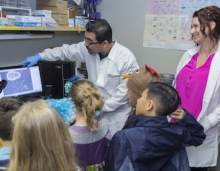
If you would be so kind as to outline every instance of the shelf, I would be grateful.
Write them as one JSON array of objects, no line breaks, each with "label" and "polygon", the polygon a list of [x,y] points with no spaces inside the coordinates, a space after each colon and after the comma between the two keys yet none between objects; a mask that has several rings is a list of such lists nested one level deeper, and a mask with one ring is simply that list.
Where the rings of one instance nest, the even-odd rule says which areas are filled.
[{"label": "shelf", "polygon": [[77,32],[85,31],[85,29],[84,28],[76,27],[77,28],[73,27],[61,27],[55,28],[39,27],[27,27],[11,26],[0,26],[0,31],[79,31]]}]

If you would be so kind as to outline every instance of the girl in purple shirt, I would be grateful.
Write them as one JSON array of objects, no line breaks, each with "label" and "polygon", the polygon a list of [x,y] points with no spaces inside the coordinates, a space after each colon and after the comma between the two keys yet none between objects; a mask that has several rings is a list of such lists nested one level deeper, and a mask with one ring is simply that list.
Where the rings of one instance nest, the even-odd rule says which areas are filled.
[{"label": "girl in purple shirt", "polygon": [[75,155],[80,167],[85,171],[101,171],[104,169],[106,152],[107,151],[109,132],[106,121],[102,120],[98,121],[95,116],[96,111],[100,111],[104,104],[103,98],[99,92],[91,82],[85,79],[74,82],[70,90],[70,94],[73,101],[75,105],[76,113],[75,111],[76,117],[76,121],[69,129],[71,135],[74,143],[75,151]]}]

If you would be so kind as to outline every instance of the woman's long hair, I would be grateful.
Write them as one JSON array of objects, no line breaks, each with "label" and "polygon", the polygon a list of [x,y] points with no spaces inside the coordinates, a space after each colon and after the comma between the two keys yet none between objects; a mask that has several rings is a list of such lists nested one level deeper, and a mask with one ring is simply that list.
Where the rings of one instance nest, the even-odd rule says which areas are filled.
[{"label": "woman's long hair", "polygon": [[100,110],[102,109],[104,104],[104,100],[103,98],[96,87],[89,81],[85,79],[77,81],[72,85],[70,92],[71,97],[74,103],[77,110],[83,113],[86,120],[86,122],[89,128],[93,131],[97,130],[96,123],[94,119],[95,113],[95,112]]},{"label": "woman's long hair", "polygon": [[12,142],[12,148],[10,158],[9,171],[76,171],[76,165],[74,156],[73,143],[70,135],[68,130],[68,126],[64,123],[58,113],[52,108],[47,105],[45,101],[41,100],[38,100],[34,102],[29,102],[23,105],[13,119],[14,126],[14,130]]}]

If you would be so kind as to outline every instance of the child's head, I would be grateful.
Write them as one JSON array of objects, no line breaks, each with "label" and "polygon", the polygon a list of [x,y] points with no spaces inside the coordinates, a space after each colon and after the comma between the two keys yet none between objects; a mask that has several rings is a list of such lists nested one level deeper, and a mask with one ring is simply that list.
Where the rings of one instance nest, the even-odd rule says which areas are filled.
[{"label": "child's head", "polygon": [[10,158],[9,171],[17,171],[21,170],[26,171],[30,170],[35,171],[43,170],[52,171],[75,171],[76,169],[75,161],[74,156],[73,143],[70,135],[68,130],[68,126],[64,123],[60,116],[55,109],[51,108],[44,100],[38,100],[33,102],[28,102],[22,106],[18,112],[13,119],[14,126],[14,130],[12,142],[12,149]]},{"label": "child's head", "polygon": [[176,110],[180,104],[181,102],[181,100],[178,93],[174,87],[165,83],[157,82],[153,82],[148,85],[146,89],[142,94],[141,98],[138,99],[136,109],[136,113],[137,115],[154,116],[165,116],[170,114]]},{"label": "child's head", "polygon": [[86,120],[87,125],[88,125],[91,130],[96,130],[96,126],[94,120],[95,112],[100,110],[102,109],[104,104],[104,100],[103,98],[95,86],[89,81],[85,79],[83,79],[75,82],[72,86],[70,92],[71,97],[75,105],[77,111],[78,111],[82,112]]},{"label": "child's head", "polygon": [[11,141],[12,137],[12,118],[17,112],[22,105],[23,105],[23,101],[19,99],[11,97],[4,97],[0,99],[0,138],[4,141]]},{"label": "child's head", "polygon": [[161,81],[161,77],[160,76],[155,70],[151,68],[146,65],[145,66],[140,68],[132,73],[129,77],[128,82],[127,80],[127,85],[129,97],[130,102],[131,106],[131,107],[135,108],[136,107],[137,99],[141,97],[141,93],[145,90],[148,84],[152,82],[159,82]]}]

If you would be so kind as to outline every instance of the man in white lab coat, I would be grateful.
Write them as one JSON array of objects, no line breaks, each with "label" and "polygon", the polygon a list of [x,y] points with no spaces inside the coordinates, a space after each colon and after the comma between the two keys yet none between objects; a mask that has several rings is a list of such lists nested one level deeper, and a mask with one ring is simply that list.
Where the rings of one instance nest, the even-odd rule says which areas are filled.
[{"label": "man in white lab coat", "polygon": [[76,44],[69,45],[65,44],[61,47],[57,47],[53,49],[47,49],[40,53],[34,56],[29,57],[24,61],[20,64],[24,64],[29,67],[35,64],[41,60],[45,60],[52,61],[69,59],[71,61],[76,61],[85,62],[87,67],[88,75],[88,79],[94,83],[98,88],[101,93],[105,99],[105,104],[102,111],[104,119],[108,119],[108,122],[111,136],[113,136],[116,131],[120,130],[123,126],[131,109],[128,99],[126,84],[126,80],[121,80],[121,75],[126,73],[130,73],[135,70],[139,68],[138,64],[134,55],[130,50],[116,42],[112,40],[112,31],[111,27],[107,21],[103,19],[99,19],[101,20],[89,21],[86,26],[85,37],[84,41]]}]

